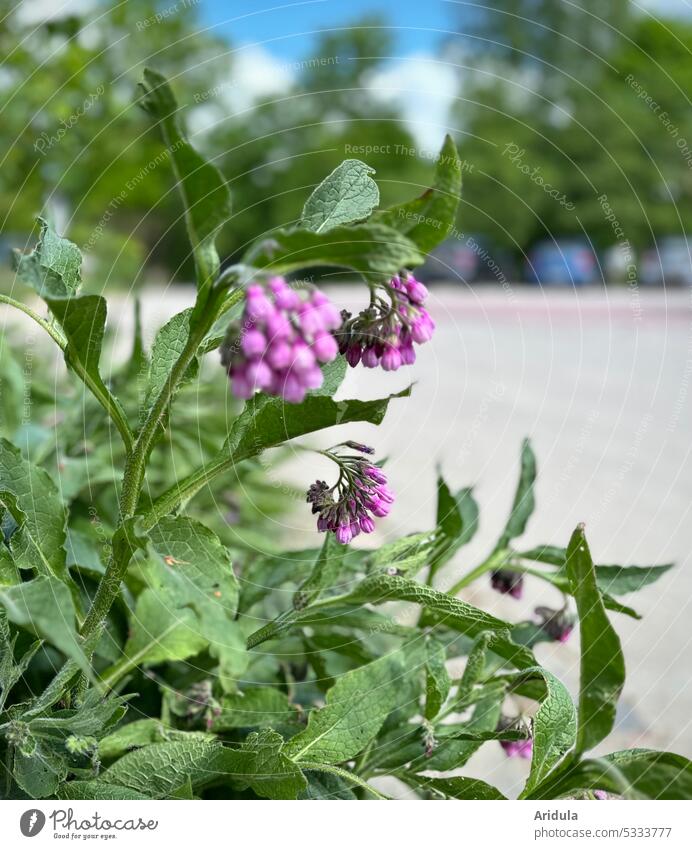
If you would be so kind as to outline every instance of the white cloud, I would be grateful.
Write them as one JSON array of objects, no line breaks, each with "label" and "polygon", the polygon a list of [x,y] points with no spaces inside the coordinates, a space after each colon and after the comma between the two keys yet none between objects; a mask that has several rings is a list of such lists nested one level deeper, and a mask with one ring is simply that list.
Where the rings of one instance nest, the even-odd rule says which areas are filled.
[{"label": "white cloud", "polygon": [[57,20],[74,15],[82,15],[92,11],[97,5],[96,0],[67,0],[61,3],[57,0],[23,0],[15,10],[17,23],[28,26],[39,24],[46,21]]},{"label": "white cloud", "polygon": [[396,60],[383,69],[372,74],[367,84],[372,93],[384,102],[396,105],[401,111],[411,132],[420,146],[430,152],[438,150],[449,127],[449,110],[459,91],[459,77],[454,67],[427,53],[417,53]]}]

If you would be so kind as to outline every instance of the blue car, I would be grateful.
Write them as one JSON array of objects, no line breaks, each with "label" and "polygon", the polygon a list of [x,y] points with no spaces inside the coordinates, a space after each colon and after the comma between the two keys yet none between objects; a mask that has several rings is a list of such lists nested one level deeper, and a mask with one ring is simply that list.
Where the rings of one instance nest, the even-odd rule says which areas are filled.
[{"label": "blue car", "polygon": [[596,255],[588,242],[579,240],[560,240],[554,241],[546,240],[535,245],[529,253],[526,263],[526,279],[531,283],[542,285],[577,286],[587,285],[599,281],[601,276]]}]

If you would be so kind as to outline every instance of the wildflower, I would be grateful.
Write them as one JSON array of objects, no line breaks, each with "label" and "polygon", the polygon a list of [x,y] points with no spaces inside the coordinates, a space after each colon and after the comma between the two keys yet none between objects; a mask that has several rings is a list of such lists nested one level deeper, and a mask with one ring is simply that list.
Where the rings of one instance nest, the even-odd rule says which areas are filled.
[{"label": "wildflower", "polygon": [[245,295],[245,305],[241,322],[230,326],[222,351],[222,363],[228,370],[234,395],[248,400],[259,390],[282,398],[289,403],[301,403],[308,391],[321,387],[323,376],[319,365],[335,360],[340,347],[333,333],[342,323],[341,313],[320,290],[313,290],[306,298],[290,287],[282,277],[272,277],[266,287],[256,283],[248,286]]},{"label": "wildflower", "polygon": [[409,273],[404,278],[396,277],[387,284],[381,287],[386,299],[375,290],[372,295],[371,304],[354,318],[348,313],[343,314],[343,326],[339,334],[340,349],[349,364],[354,367],[360,363],[367,368],[381,367],[387,371],[396,371],[403,365],[412,365],[417,357],[412,344],[423,344],[432,338],[435,326],[431,316],[423,305],[428,293],[426,287]]},{"label": "wildflower", "polygon": [[538,607],[534,610],[540,621],[537,623],[548,636],[553,640],[564,644],[568,639],[574,627],[574,618],[565,607],[559,611],[548,607]]},{"label": "wildflower", "polygon": [[491,585],[493,589],[502,594],[508,594],[517,599],[521,599],[523,592],[523,574],[504,569],[496,569],[491,574]]},{"label": "wildflower", "polygon": [[500,744],[508,757],[517,757],[525,759],[532,758],[533,741],[529,724],[521,717],[508,717],[502,716],[497,727],[497,731],[515,731],[523,735],[522,739],[512,740],[499,740]]},{"label": "wildflower", "polygon": [[337,453],[336,449],[349,448],[366,455],[372,454],[374,449],[362,444],[349,441],[323,453],[339,465],[340,473],[336,484],[331,487],[324,481],[317,481],[307,490],[306,501],[312,505],[312,512],[317,515],[317,531],[322,532],[332,532],[339,543],[346,545],[361,533],[372,533],[375,528],[374,516],[380,518],[389,514],[395,496],[387,485],[387,478],[380,468],[372,464],[371,460],[359,455]]}]

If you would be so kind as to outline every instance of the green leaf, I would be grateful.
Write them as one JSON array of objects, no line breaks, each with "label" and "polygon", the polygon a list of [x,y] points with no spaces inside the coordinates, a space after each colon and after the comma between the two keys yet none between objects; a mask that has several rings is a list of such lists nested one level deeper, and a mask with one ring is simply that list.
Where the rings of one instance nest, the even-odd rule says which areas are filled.
[{"label": "green leaf", "polygon": [[215,774],[217,758],[224,751],[218,743],[196,739],[189,739],[153,744],[126,754],[101,774],[100,781],[119,787],[123,787],[145,794],[148,798],[157,799],[166,797],[190,778],[193,787],[209,782]]},{"label": "green leaf", "polygon": [[[154,402],[165,385],[173,366],[182,353],[187,343],[190,330],[191,309],[187,309],[175,315],[158,330],[152,348],[148,374],[146,393],[143,407],[140,414],[141,422],[145,419]],[[187,381],[194,379],[199,367],[198,361],[194,359],[185,376],[178,386],[178,388]]]},{"label": "green leaf", "polygon": [[379,202],[379,191],[377,185],[369,175],[375,173],[373,169],[359,160],[347,159],[340,164],[311,194],[303,209],[301,223],[305,229],[318,233],[330,230],[337,226],[366,219]]},{"label": "green leaf", "polygon": [[226,695],[221,699],[220,713],[214,717],[211,730],[215,732],[225,731],[238,728],[245,728],[284,724],[295,721],[297,717],[297,709],[291,706],[286,695],[272,687],[253,687],[231,695]]},{"label": "green leaf", "polygon": [[426,719],[432,720],[436,717],[449,694],[451,682],[446,666],[446,650],[444,645],[434,638],[429,638],[426,643],[427,656],[426,661],[426,691],[425,714]]},{"label": "green leaf", "polygon": [[11,535],[8,544],[14,561],[20,569],[32,569],[40,575],[54,577],[65,582],[69,580],[66,564],[65,539],[65,510],[58,490],[48,473],[24,459],[19,449],[6,440],[0,438],[0,504],[12,517],[17,527]]},{"label": "green leaf", "polygon": [[239,750],[224,749],[216,762],[216,769],[242,788],[249,787],[260,797],[272,799],[295,799],[307,788],[307,782],[300,769],[287,754],[285,745],[281,736],[270,729],[250,733]]},{"label": "green leaf", "polygon": [[99,779],[83,781],[72,781],[61,785],[56,792],[56,798],[63,800],[97,800],[101,801],[120,800],[130,801],[151,799],[147,793],[139,792],[125,786],[121,786]]},{"label": "green leaf", "polygon": [[645,749],[632,749],[613,753],[598,759],[588,759],[577,763],[559,775],[555,781],[547,782],[535,790],[531,798],[555,798],[566,795],[571,795],[580,790],[603,790],[630,798],[647,799],[689,800],[692,796],[692,762],[681,755]]},{"label": "green leaf", "polygon": [[68,770],[66,757],[57,752],[42,740],[31,737],[24,744],[27,750],[18,749],[15,755],[13,776],[17,784],[30,798],[39,799],[54,795],[60,783],[66,778]]},{"label": "green leaf", "polygon": [[169,728],[160,719],[146,718],[125,724],[99,741],[98,753],[100,758],[104,760],[109,760],[120,756],[131,750],[157,743],[192,740],[211,740],[210,735],[200,732],[187,732]]},{"label": "green leaf", "polygon": [[90,668],[82,649],[77,635],[75,610],[70,591],[61,581],[49,576],[42,576],[15,586],[0,588],[0,603],[4,608],[8,619],[15,624],[35,634],[60,650],[67,656],[75,660],[83,670],[90,673]]},{"label": "green leaf", "polygon": [[325,707],[311,711],[306,729],[292,738],[284,747],[285,753],[295,761],[306,760],[329,764],[333,764],[352,759],[374,739],[388,715],[399,706],[405,706],[412,698],[405,680],[418,669],[415,647],[404,647],[377,660],[343,674],[328,692]]},{"label": "green leaf", "polygon": [[486,657],[488,648],[492,641],[492,632],[483,632],[475,638],[474,643],[468,655],[462,676],[457,689],[455,700],[458,703],[464,702],[471,694],[475,685],[481,680],[486,666]]},{"label": "green leaf", "polygon": [[613,595],[619,595],[638,591],[647,586],[659,580],[674,564],[655,566],[640,567],[636,566],[596,565],[595,569],[597,581],[600,589]]},{"label": "green leaf", "polygon": [[348,595],[348,602],[380,604],[389,601],[405,601],[418,604],[437,615],[438,621],[445,625],[469,636],[474,637],[485,631],[493,632],[489,643],[490,649],[503,657],[518,668],[536,666],[535,659],[530,651],[513,643],[509,635],[511,625],[461,600],[399,576],[377,575],[366,579]]},{"label": "green leaf", "polygon": [[437,492],[438,496],[437,507],[437,552],[431,564],[431,569],[433,574],[445,563],[462,547],[472,539],[478,529],[479,513],[478,505],[473,496],[471,488],[465,488],[453,495],[441,475],[438,477]]},{"label": "green leaf", "polygon": [[506,800],[505,796],[496,788],[479,779],[457,776],[446,778],[428,778],[413,774],[401,774],[404,781],[416,790],[432,792],[433,798],[437,795],[445,799],[482,800]]},{"label": "green leaf", "polygon": [[4,608],[0,607],[0,713],[2,712],[10,691],[22,677],[32,659],[41,645],[40,641],[34,642],[19,660],[15,661],[14,652],[17,636],[11,634]]},{"label": "green leaf", "polygon": [[311,267],[330,266],[349,268],[370,280],[376,278],[386,279],[395,276],[401,269],[421,265],[425,258],[414,243],[393,228],[370,222],[365,224],[340,226],[323,233],[315,233],[305,229],[283,230],[274,231],[258,246],[251,246],[246,255],[246,261],[263,270],[283,274]]},{"label": "green leaf", "polygon": [[248,659],[241,630],[236,618],[239,595],[239,585],[233,571],[229,552],[214,533],[200,523],[188,517],[165,517],[149,533],[151,546],[161,559],[163,566],[171,570],[169,574],[179,577],[172,592],[172,601],[178,607],[190,607],[196,612],[199,624],[199,635],[208,641],[212,655],[220,660],[219,676],[222,686],[232,693],[236,688],[236,679],[246,668]]},{"label": "green leaf", "polygon": [[462,169],[456,146],[450,136],[446,135],[437,162],[433,186],[425,191],[422,195],[412,201],[400,204],[376,213],[372,219],[396,229],[414,242],[423,253],[428,253],[448,236],[455,222],[462,184]]},{"label": "green leaf", "polygon": [[305,770],[304,774],[308,784],[300,798],[310,800],[328,800],[332,799],[347,800],[356,800],[356,796],[352,790],[352,786],[340,777],[329,773],[310,770]]},{"label": "green leaf", "polygon": [[619,638],[609,622],[597,583],[595,571],[582,526],[574,531],[567,550],[566,569],[572,594],[576,600],[580,624],[581,661],[577,748],[578,753],[590,749],[610,733],[614,724],[617,702],[625,681],[625,665]]},{"label": "green leaf", "polygon": [[368,572],[380,572],[395,569],[397,574],[413,578],[429,561],[436,541],[434,533],[428,532],[411,534],[384,545],[367,557]]},{"label": "green leaf", "polygon": [[220,228],[231,216],[231,194],[220,171],[200,155],[186,139],[179,122],[177,101],[165,76],[147,67],[140,88],[142,95],[140,103],[158,124],[171,159],[184,206],[187,229],[194,253],[198,271],[198,284],[201,289],[211,285],[219,270],[219,260],[215,245],[215,239]]},{"label": "green leaf", "polygon": [[279,399],[263,395],[259,395],[247,402],[242,412],[234,422],[221,454],[224,458],[231,454],[236,462],[255,456],[268,448],[274,447],[294,438],[336,425],[359,421],[380,424],[384,418],[390,401],[395,398],[409,397],[410,387],[400,392],[381,399],[370,401],[351,400],[335,401],[328,396],[310,395],[300,404],[288,404]]},{"label": "green leaf", "polygon": [[522,442],[520,475],[509,519],[497,545],[498,549],[506,548],[511,540],[523,534],[528,521],[535,507],[534,488],[536,476],[536,460],[528,438]]},{"label": "green leaf", "polygon": [[42,297],[59,297],[68,298],[76,293],[81,281],[81,270],[82,256],[78,247],[70,241],[59,236],[44,218],[39,218],[40,234],[36,247],[28,255],[15,252],[14,259],[15,270],[19,280],[32,288]]},{"label": "green leaf", "polygon": [[521,674],[520,679],[539,676],[545,682],[546,694],[533,720],[533,750],[530,773],[523,792],[528,794],[545,779],[548,774],[556,767],[574,745],[576,741],[577,726],[576,711],[570,694],[561,682],[545,669],[538,667]]}]

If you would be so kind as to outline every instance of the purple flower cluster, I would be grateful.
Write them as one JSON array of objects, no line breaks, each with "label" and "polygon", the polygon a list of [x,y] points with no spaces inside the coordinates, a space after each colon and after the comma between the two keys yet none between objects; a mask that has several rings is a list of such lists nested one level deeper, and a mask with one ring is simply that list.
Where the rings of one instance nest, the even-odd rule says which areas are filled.
[{"label": "purple flower cluster", "polygon": [[291,403],[301,403],[309,390],[319,388],[324,378],[319,364],[335,360],[338,353],[338,344],[333,332],[340,327],[342,319],[338,310],[320,290],[313,290],[305,299],[281,277],[273,277],[266,287],[256,283],[248,286],[241,323],[230,326],[222,351],[222,363],[228,370],[234,395],[247,400],[258,390],[280,397]]},{"label": "purple flower cluster", "polygon": [[503,569],[496,569],[491,574],[491,587],[498,592],[502,594],[508,594],[516,599],[521,599],[523,592],[523,574]]},{"label": "purple flower cluster", "polygon": [[403,365],[412,365],[416,358],[414,343],[423,344],[432,338],[435,325],[428,311],[423,305],[428,295],[426,287],[409,273],[404,278],[394,277],[383,289],[388,297],[388,302],[373,291],[370,306],[352,319],[348,313],[342,314],[346,322],[339,334],[340,348],[352,368],[361,363],[367,368],[381,367],[387,371],[394,371]]},{"label": "purple flower cluster", "polygon": [[568,639],[574,627],[574,618],[565,608],[558,610],[547,607],[536,607],[535,612],[539,619],[538,624],[545,633],[553,640],[564,644]]},{"label": "purple flower cluster", "polygon": [[[339,465],[340,473],[337,483],[330,488],[325,481],[317,481],[308,489],[306,501],[312,504],[312,512],[317,515],[317,528],[319,532],[333,532],[339,544],[347,544],[361,533],[371,533],[375,528],[374,517],[381,518],[389,514],[394,498],[392,491],[388,488],[386,477],[380,468],[363,456],[336,454],[333,449],[324,453]],[[366,454],[373,454],[373,449],[357,443],[349,442],[336,447],[349,447]]]}]

